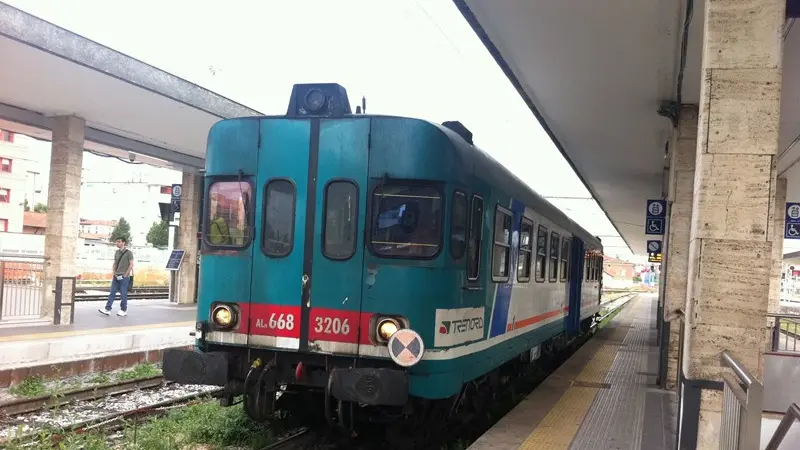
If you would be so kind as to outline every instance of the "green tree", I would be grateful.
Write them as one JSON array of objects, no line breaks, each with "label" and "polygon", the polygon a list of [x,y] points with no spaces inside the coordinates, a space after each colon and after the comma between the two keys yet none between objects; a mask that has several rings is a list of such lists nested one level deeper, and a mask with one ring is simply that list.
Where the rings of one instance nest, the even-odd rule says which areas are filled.
[{"label": "green tree", "polygon": [[46,213],[48,209],[46,204],[41,203],[37,202],[34,207],[34,212],[41,213]]},{"label": "green tree", "polygon": [[112,232],[109,241],[114,242],[119,239],[125,239],[126,243],[130,243],[131,237],[130,230],[130,226],[128,222],[122,217],[121,217]]},{"label": "green tree", "polygon": [[156,247],[160,248],[165,247],[168,245],[169,238],[168,234],[169,230],[169,226],[167,222],[163,221],[155,221],[152,225],[146,236],[146,241]]},{"label": "green tree", "polygon": [[25,212],[29,212],[30,211],[30,207],[27,198],[25,198],[24,203],[24,210]]}]

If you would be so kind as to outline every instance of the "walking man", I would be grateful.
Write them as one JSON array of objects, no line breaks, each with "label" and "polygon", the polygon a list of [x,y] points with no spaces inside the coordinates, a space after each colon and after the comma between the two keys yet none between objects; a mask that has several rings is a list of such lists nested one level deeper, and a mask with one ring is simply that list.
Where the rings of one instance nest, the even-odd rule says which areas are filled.
[{"label": "walking man", "polygon": [[127,241],[123,238],[116,240],[116,245],[118,249],[115,253],[114,262],[112,268],[112,280],[110,292],[107,302],[104,308],[98,310],[105,315],[109,315],[117,292],[119,292],[121,297],[120,309],[117,314],[119,316],[127,316],[127,296],[133,268],[133,253],[126,247]]}]

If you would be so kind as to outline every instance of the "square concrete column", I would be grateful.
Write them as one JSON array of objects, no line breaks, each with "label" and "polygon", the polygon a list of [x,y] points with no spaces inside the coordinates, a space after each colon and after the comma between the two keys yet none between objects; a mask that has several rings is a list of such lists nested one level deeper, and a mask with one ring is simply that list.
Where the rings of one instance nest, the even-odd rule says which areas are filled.
[{"label": "square concrete column", "polygon": [[[41,315],[46,319],[56,320],[56,277],[75,277],[77,273],[76,261],[79,225],[79,211],[85,124],[83,119],[72,116],[55,117],[52,133],[52,142],[48,194],[48,208],[45,241],[44,289]],[[71,303],[61,307],[59,316],[60,324],[71,324],[72,308]],[[65,297],[72,293],[65,291]]]},{"label": "square concrete column", "polygon": [[685,308],[688,271],[689,240],[690,236],[697,141],[698,105],[682,105],[676,130],[671,149],[668,200],[670,204],[670,213],[667,245],[665,258],[668,274],[664,289],[664,320],[670,322],[669,331],[666,382],[667,390],[676,388],[677,379],[680,336],[680,325],[677,321],[676,310]]},{"label": "square concrete column", "polygon": [[[707,0],[705,4],[701,93],[688,272],[686,326],[682,367],[687,379],[721,381],[720,353],[726,350],[755,376],[762,379],[773,248],[768,229],[772,226],[770,212],[775,206],[775,160],[777,151],[781,88],[782,36],[786,0],[753,0],[747,1]],[[697,441],[697,449],[718,449],[723,392],[704,388],[701,394]],[[685,389],[682,400],[688,395]]]},{"label": "square concrete column", "polygon": [[177,240],[177,248],[185,250],[184,258],[179,271],[177,297],[178,303],[187,304],[195,303],[196,298],[198,247],[197,234],[199,230],[202,193],[202,176],[190,173],[184,173],[182,183],[181,208]]}]

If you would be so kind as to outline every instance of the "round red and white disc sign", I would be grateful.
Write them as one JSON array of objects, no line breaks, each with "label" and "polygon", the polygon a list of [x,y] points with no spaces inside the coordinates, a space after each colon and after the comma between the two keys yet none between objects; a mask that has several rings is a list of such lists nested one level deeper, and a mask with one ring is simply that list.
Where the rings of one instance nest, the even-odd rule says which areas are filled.
[{"label": "round red and white disc sign", "polygon": [[420,335],[416,332],[410,329],[400,329],[392,335],[388,343],[389,355],[395,363],[403,367],[409,367],[414,365],[421,361],[424,353],[424,344]]}]

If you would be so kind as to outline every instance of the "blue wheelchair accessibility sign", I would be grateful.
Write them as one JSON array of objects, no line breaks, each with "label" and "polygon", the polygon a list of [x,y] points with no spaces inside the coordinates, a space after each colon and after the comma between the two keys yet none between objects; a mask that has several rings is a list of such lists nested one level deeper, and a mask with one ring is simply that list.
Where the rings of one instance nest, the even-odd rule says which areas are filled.
[{"label": "blue wheelchair accessibility sign", "polygon": [[800,203],[792,202],[787,202],[785,210],[785,232],[784,239],[800,239]]},{"label": "blue wheelchair accessibility sign", "polygon": [[645,229],[647,235],[664,235],[664,219],[654,218],[647,218],[646,221],[646,231]]}]

